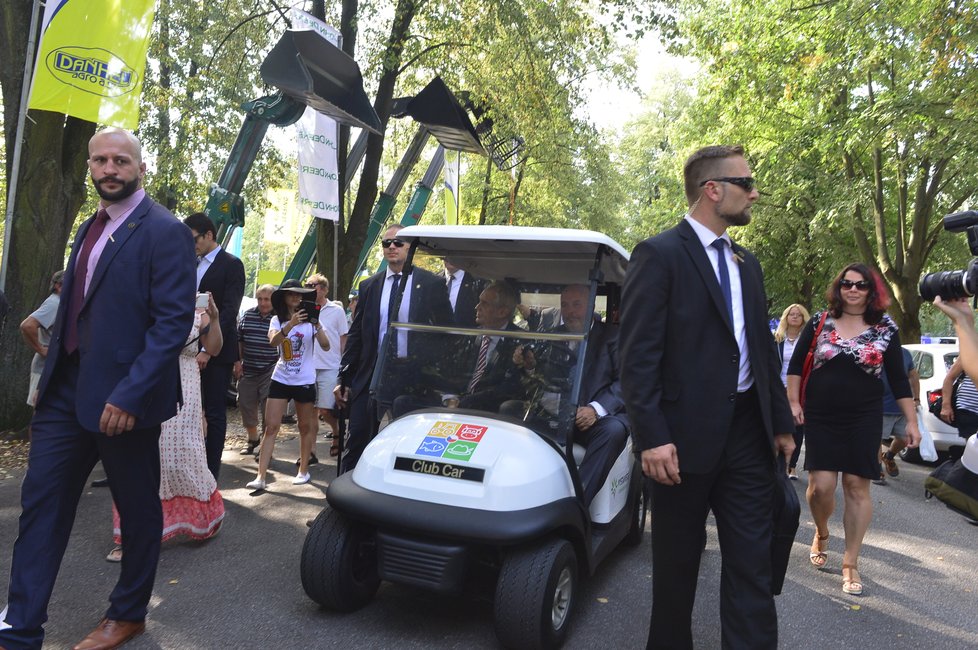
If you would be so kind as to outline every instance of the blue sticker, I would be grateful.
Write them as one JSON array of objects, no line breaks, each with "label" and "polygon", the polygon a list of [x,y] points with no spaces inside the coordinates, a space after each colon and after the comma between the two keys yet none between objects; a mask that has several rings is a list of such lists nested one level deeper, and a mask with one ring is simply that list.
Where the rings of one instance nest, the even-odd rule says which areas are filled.
[{"label": "blue sticker", "polygon": [[441,457],[447,446],[447,442],[445,438],[431,437],[425,437],[415,453],[421,455],[436,457]]}]

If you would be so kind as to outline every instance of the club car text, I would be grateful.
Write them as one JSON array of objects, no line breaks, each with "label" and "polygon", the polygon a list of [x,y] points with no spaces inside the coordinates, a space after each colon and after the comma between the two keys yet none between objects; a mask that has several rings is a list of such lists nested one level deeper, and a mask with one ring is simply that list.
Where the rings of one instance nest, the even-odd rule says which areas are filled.
[{"label": "club car text", "polygon": [[447,463],[402,457],[396,457],[393,469],[463,480],[482,482],[484,478],[485,470],[480,468],[466,467]]}]

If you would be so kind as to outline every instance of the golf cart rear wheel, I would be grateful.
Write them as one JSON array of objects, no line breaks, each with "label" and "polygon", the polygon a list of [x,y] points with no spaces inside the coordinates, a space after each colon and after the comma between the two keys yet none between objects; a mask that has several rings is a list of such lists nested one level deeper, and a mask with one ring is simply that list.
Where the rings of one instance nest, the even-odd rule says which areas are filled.
[{"label": "golf cart rear wheel", "polygon": [[645,528],[645,524],[651,504],[651,489],[647,484],[645,477],[641,477],[639,483],[640,487],[639,492],[635,499],[635,505],[633,509],[631,526],[622,543],[627,546],[636,546],[641,543]]},{"label": "golf cart rear wheel", "polygon": [[367,527],[349,520],[328,506],[320,514],[309,529],[302,549],[300,568],[302,586],[309,597],[320,605],[333,610],[347,612],[359,609],[371,601],[379,586],[380,580],[377,569],[376,546],[373,531]]},{"label": "golf cart rear wheel", "polygon": [[512,648],[555,648],[560,646],[566,637],[577,595],[578,585],[578,564],[573,546],[565,540],[557,539],[514,551],[504,558],[497,584],[494,609],[495,629],[498,638],[504,646]]}]

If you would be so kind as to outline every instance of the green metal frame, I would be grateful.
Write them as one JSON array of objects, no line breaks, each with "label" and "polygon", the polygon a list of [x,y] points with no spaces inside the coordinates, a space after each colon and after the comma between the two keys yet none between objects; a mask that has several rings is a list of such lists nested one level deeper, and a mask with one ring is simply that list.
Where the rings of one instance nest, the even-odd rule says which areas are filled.
[{"label": "green metal frame", "polygon": [[215,224],[218,230],[217,239],[223,245],[227,244],[234,227],[244,225],[244,201],[240,193],[266,134],[269,125],[287,126],[296,122],[302,115],[307,106],[279,93],[249,101],[241,106],[246,116],[217,184],[212,185],[204,212]]}]

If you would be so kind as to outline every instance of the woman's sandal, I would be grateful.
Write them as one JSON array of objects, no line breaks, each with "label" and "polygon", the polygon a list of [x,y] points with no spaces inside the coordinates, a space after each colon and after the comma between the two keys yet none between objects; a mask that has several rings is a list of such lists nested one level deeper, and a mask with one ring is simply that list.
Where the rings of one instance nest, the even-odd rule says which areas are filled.
[{"label": "woman's sandal", "polygon": [[861,595],[863,591],[863,586],[856,565],[848,564],[844,564],[842,569],[843,581],[843,585],[842,589],[844,593],[851,595]]},{"label": "woman's sandal", "polygon": [[828,533],[824,536],[820,536],[816,530],[815,538],[813,541],[810,554],[810,563],[817,568],[821,569],[827,564],[827,553],[825,550],[825,545],[822,543],[827,541],[829,537]]},{"label": "woman's sandal", "polygon": [[110,562],[115,563],[121,562],[122,558],[122,550],[121,546],[116,546],[110,551],[106,557],[106,561]]}]

